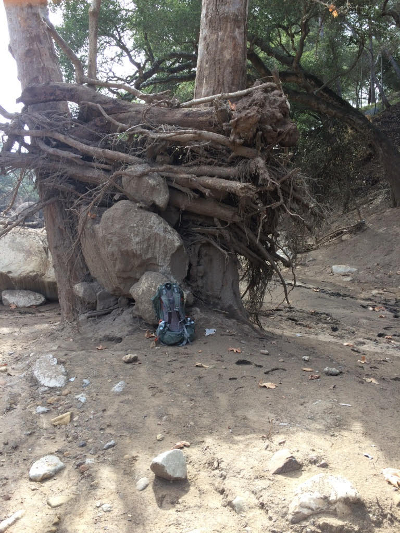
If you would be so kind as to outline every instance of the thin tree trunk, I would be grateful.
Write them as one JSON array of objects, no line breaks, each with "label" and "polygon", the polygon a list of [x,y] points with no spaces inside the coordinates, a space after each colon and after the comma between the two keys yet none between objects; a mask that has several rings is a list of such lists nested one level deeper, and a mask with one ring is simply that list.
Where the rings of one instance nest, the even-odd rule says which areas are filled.
[{"label": "thin tree trunk", "polygon": [[[10,39],[10,50],[17,64],[19,78],[23,90],[29,85],[62,81],[62,76],[51,39],[42,20],[42,15],[47,15],[47,7],[41,0],[31,0],[31,4],[16,3],[12,0],[5,0],[4,4],[7,17]],[[72,288],[75,283],[82,278],[85,268],[80,253],[74,254],[74,242],[72,234],[68,229],[72,223],[67,216],[66,206],[59,201],[47,205],[44,209],[49,248],[54,262],[55,272],[58,287],[61,310],[63,319],[69,321],[74,320],[74,313],[75,301]],[[64,115],[69,112],[66,102],[52,102],[43,104],[34,104],[28,107],[30,111],[51,113]],[[41,174],[37,173],[40,199],[44,202],[53,195],[53,190],[41,188]]]},{"label": "thin tree trunk", "polygon": [[203,0],[202,6],[201,23],[196,78],[195,95],[196,99],[214,94],[237,91],[246,87],[246,67],[247,21],[248,0]]}]

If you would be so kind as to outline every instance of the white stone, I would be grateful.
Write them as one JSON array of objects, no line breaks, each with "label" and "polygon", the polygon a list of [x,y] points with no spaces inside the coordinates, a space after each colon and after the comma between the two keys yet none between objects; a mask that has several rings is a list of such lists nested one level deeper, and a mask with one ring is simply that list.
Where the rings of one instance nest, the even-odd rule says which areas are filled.
[{"label": "white stone", "polygon": [[103,512],[110,512],[112,509],[112,505],[107,503],[106,503],[102,505],[101,506],[101,510],[102,508]]},{"label": "white stone", "polygon": [[333,274],[339,274],[341,275],[353,273],[357,272],[358,270],[357,268],[346,265],[334,265],[333,264],[332,269]]},{"label": "white stone", "polygon": [[244,512],[246,510],[244,498],[238,496],[233,500],[232,500],[230,504],[233,509],[234,509],[236,513],[240,514]]},{"label": "white stone", "polygon": [[52,508],[54,508],[58,507],[67,503],[72,499],[72,495],[60,494],[62,495],[49,496],[47,500],[47,504]]},{"label": "white stone", "polygon": [[153,460],[150,467],[156,476],[169,480],[185,480],[187,477],[187,471],[186,460],[182,450],[177,449],[168,451],[162,453],[155,458]]},{"label": "white stone", "polygon": [[57,364],[57,359],[51,354],[47,354],[40,357],[35,363],[33,367],[33,374],[39,383],[40,385],[52,388],[65,386],[67,380],[66,373],[64,366]]},{"label": "white stone", "polygon": [[147,488],[149,484],[149,479],[146,477],[142,477],[144,478],[139,479],[136,484],[136,488],[138,491],[142,491],[146,489]]},{"label": "white stone", "polygon": [[343,505],[360,502],[360,497],[357,491],[348,480],[342,477],[324,474],[320,474],[311,478],[299,486],[296,491],[296,495],[289,506],[289,514],[291,523],[297,523],[307,518],[312,515],[328,510],[333,513],[339,510],[343,511]]},{"label": "white stone", "polygon": [[46,407],[42,406],[38,406],[36,409],[36,413],[41,414],[45,414],[43,413],[49,412],[50,409]]},{"label": "white stone", "polygon": [[127,384],[123,381],[121,381],[112,387],[111,391],[115,393],[119,393],[123,391],[126,385]]},{"label": "white stone", "polygon": [[1,295],[3,305],[7,306],[14,305],[19,308],[20,307],[25,307],[40,306],[46,301],[45,297],[41,294],[28,290],[4,290]]},{"label": "white stone", "polygon": [[53,455],[48,455],[43,457],[34,463],[31,468],[29,472],[29,478],[33,481],[42,481],[48,479],[52,477],[66,466],[59,460],[59,458]]}]

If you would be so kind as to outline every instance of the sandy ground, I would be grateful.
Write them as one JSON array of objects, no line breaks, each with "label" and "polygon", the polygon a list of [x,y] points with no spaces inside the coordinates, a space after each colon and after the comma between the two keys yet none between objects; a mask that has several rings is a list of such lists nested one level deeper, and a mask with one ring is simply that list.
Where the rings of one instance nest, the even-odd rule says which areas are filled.
[{"label": "sandy ground", "polygon": [[[152,347],[152,338],[146,338],[146,325],[133,318],[130,310],[117,310],[106,318],[86,320],[78,330],[60,328],[58,307],[53,304],[30,310],[0,307],[0,360],[8,366],[0,375],[0,521],[22,508],[25,515],[7,531],[14,533],[71,533],[107,531],[115,533],[308,532],[336,533],[397,532],[400,528],[399,491],[385,482],[381,470],[387,467],[400,468],[399,433],[400,385],[400,289],[399,210],[389,210],[367,216],[367,229],[302,256],[296,272],[299,284],[290,294],[291,306],[282,303],[282,289],[273,283],[262,316],[266,337],[216,312],[194,309],[197,327],[197,341],[186,347]],[[298,484],[322,472],[346,477],[359,492],[364,503],[347,516],[317,515],[296,525],[288,521],[288,508]],[[154,477],[149,468],[152,458],[183,440],[191,444],[184,451],[188,465],[188,481],[172,483]],[[35,359],[50,352],[65,366],[70,381],[63,389],[41,390],[31,371]],[[51,479],[41,483],[29,481],[29,467],[44,454],[56,454],[67,467]],[[272,454],[287,447],[303,465],[301,470],[283,475],[271,475],[267,464]],[[331,274],[332,264],[346,264],[357,268],[351,279]],[[66,426],[52,427],[53,417],[72,410],[74,419]],[[57,509],[47,505],[49,496],[66,495],[72,498]],[[244,513],[236,513],[230,502],[239,495],[245,502]],[[125,364],[121,358],[130,352],[139,355],[139,364]],[[143,491],[136,490],[136,481],[147,476],[151,484]],[[326,376],[324,367],[335,367],[343,372],[337,376]],[[112,387],[122,380],[127,384],[121,393],[112,392]],[[46,414],[36,414],[37,405],[49,408]],[[275,389],[260,387],[259,382],[275,383]],[[205,337],[205,328],[216,328],[216,334]],[[116,445],[104,451],[103,446],[113,439]],[[76,397],[81,393],[88,399],[83,405]],[[102,504],[110,504],[111,512],[102,511]]]}]

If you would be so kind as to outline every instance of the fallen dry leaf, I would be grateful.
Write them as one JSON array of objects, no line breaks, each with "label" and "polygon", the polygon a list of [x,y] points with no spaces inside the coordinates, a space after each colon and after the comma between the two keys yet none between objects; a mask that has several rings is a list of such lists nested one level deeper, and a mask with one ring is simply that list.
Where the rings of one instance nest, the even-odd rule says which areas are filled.
[{"label": "fallen dry leaf", "polygon": [[386,310],[385,307],[381,306],[376,306],[375,308],[374,306],[374,311],[378,312],[380,311],[384,311]]},{"label": "fallen dry leaf", "polygon": [[364,380],[365,381],[369,383],[379,384],[375,378],[363,378]]},{"label": "fallen dry leaf", "polygon": [[352,343],[346,342],[342,344],[345,346],[353,347],[355,345]]},{"label": "fallen dry leaf", "polygon": [[179,441],[171,448],[174,449],[181,449],[185,447],[190,447],[190,443],[186,441]]},{"label": "fallen dry leaf", "polygon": [[314,288],[313,291],[316,292],[320,292],[320,289]]},{"label": "fallen dry leaf", "polygon": [[101,345],[100,345],[95,348],[98,350],[104,350],[105,348]]},{"label": "fallen dry leaf", "polygon": [[307,372],[313,372],[313,369],[311,368],[305,367],[301,369],[304,371]]},{"label": "fallen dry leaf", "polygon": [[382,470],[382,474],[384,475],[386,481],[396,487],[400,487],[400,470],[398,469],[391,468],[387,468]]},{"label": "fallen dry leaf", "polygon": [[263,387],[269,389],[273,389],[277,388],[277,385],[273,383],[269,382],[263,383],[264,382],[259,382],[259,387]]},{"label": "fallen dry leaf", "polygon": [[155,334],[154,333],[149,331],[150,330],[146,330],[145,334],[145,338],[154,338],[155,336]]},{"label": "fallen dry leaf", "polygon": [[380,315],[377,317],[382,318],[386,318],[386,315]]},{"label": "fallen dry leaf", "polygon": [[392,339],[394,338],[390,335],[387,335],[383,338],[391,340]]},{"label": "fallen dry leaf", "polygon": [[205,368],[209,368],[209,366],[207,365],[202,364],[204,363],[197,362],[195,365],[195,367]]},{"label": "fallen dry leaf", "polygon": [[241,349],[240,348],[236,348],[230,347],[228,350],[228,351],[236,353],[241,353]]},{"label": "fallen dry leaf", "polygon": [[320,375],[318,374],[310,374],[309,376],[309,380],[315,380],[320,379]]}]

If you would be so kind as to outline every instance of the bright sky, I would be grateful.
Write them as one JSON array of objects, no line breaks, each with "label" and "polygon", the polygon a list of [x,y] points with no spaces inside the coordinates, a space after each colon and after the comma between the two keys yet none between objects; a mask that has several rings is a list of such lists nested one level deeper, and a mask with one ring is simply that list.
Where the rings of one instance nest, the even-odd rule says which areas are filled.
[{"label": "bright sky", "polygon": [[3,2],[0,2],[0,59],[1,69],[3,73],[3,79],[0,85],[0,105],[10,112],[18,111],[21,107],[21,105],[16,104],[15,100],[20,96],[21,90],[20,84],[17,78],[17,70],[15,62],[8,50],[9,39],[6,16],[5,14]]}]

